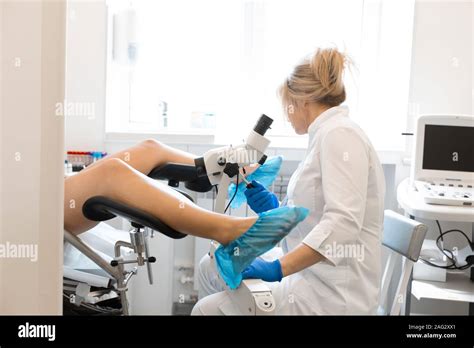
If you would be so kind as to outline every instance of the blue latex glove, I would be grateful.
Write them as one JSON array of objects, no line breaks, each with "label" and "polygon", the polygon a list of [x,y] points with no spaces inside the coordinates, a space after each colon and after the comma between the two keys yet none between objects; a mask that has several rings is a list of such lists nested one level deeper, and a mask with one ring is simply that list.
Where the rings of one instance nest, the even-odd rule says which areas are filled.
[{"label": "blue latex glove", "polygon": [[[247,181],[256,180],[266,187],[270,186],[276,178],[280,170],[282,164],[283,156],[275,156],[267,159],[264,164],[257,168],[254,172],[250,174],[246,177]],[[240,180],[236,193],[236,184],[231,183],[228,188],[228,194],[229,198],[234,197],[230,207],[233,209],[238,209],[242,204],[246,202],[246,198],[244,193],[246,189],[246,183]]]},{"label": "blue latex glove", "polygon": [[256,258],[242,273],[242,279],[262,279],[263,281],[270,282],[281,281],[283,277],[280,261],[278,259],[271,262],[268,262],[260,258]]},{"label": "blue latex glove", "polygon": [[273,193],[269,191],[261,184],[257,181],[253,180],[251,183],[253,187],[248,189],[244,192],[247,199],[247,203],[254,212],[259,213],[267,211],[279,207],[279,202],[277,196]]}]

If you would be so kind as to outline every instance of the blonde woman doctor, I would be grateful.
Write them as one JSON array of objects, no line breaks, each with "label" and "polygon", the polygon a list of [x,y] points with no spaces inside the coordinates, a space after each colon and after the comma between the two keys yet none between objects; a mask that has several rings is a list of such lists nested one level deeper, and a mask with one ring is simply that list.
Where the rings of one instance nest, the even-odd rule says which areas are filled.
[{"label": "blonde woman doctor", "polygon": [[[375,314],[378,306],[379,286],[381,275],[381,240],[385,187],[383,171],[375,150],[364,132],[350,119],[348,107],[342,105],[346,97],[342,74],[347,62],[345,55],[335,49],[319,49],[296,66],[279,90],[288,118],[297,134],[309,134],[309,141],[305,157],[291,177],[287,192],[287,198],[282,204],[303,206],[310,210],[310,215],[291,232],[282,243],[283,254],[277,248],[257,259],[243,272],[243,278],[258,278],[268,282],[276,301],[276,314],[313,314],[318,315]],[[205,256],[200,262],[199,277],[201,299],[192,310],[194,315],[240,314],[221,284],[211,266],[209,257]],[[275,195],[254,181],[254,187],[245,192],[249,206],[257,213],[275,208],[279,205]]]}]

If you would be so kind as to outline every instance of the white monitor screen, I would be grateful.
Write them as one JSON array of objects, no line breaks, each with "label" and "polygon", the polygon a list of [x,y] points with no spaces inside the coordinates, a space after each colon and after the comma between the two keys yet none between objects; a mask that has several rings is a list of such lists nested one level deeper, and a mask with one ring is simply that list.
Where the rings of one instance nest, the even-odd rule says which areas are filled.
[{"label": "white monitor screen", "polygon": [[426,125],[425,128],[423,154],[423,161],[422,163],[423,169],[430,170],[455,171],[466,172],[474,172],[474,127],[437,125]]}]

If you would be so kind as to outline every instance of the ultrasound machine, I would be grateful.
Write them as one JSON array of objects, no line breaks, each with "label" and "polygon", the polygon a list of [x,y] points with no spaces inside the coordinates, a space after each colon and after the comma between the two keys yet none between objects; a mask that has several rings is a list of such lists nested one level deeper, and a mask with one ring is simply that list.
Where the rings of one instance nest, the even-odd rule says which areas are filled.
[{"label": "ultrasound machine", "polygon": [[411,179],[413,187],[420,193],[427,204],[473,207],[474,165],[474,116],[455,116],[427,115],[419,117],[417,125],[414,161],[412,168]]}]

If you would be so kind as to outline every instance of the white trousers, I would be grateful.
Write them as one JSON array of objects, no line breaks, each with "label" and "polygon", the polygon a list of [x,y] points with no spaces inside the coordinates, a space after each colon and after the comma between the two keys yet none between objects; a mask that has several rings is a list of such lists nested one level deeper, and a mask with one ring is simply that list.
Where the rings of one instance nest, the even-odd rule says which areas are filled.
[{"label": "white trousers", "polygon": [[[198,272],[199,300],[193,309],[191,315],[244,315],[233,302],[231,296],[227,293],[216,272],[209,255],[205,255],[200,262]],[[298,295],[298,291],[291,291],[299,287],[307,286],[306,282],[299,274],[295,274],[285,278],[280,282],[266,283],[272,291],[273,296],[276,304],[275,314],[281,315],[292,314],[316,314],[312,309],[312,305]],[[260,257],[268,261],[275,260],[284,254],[280,248],[275,248]]]}]

